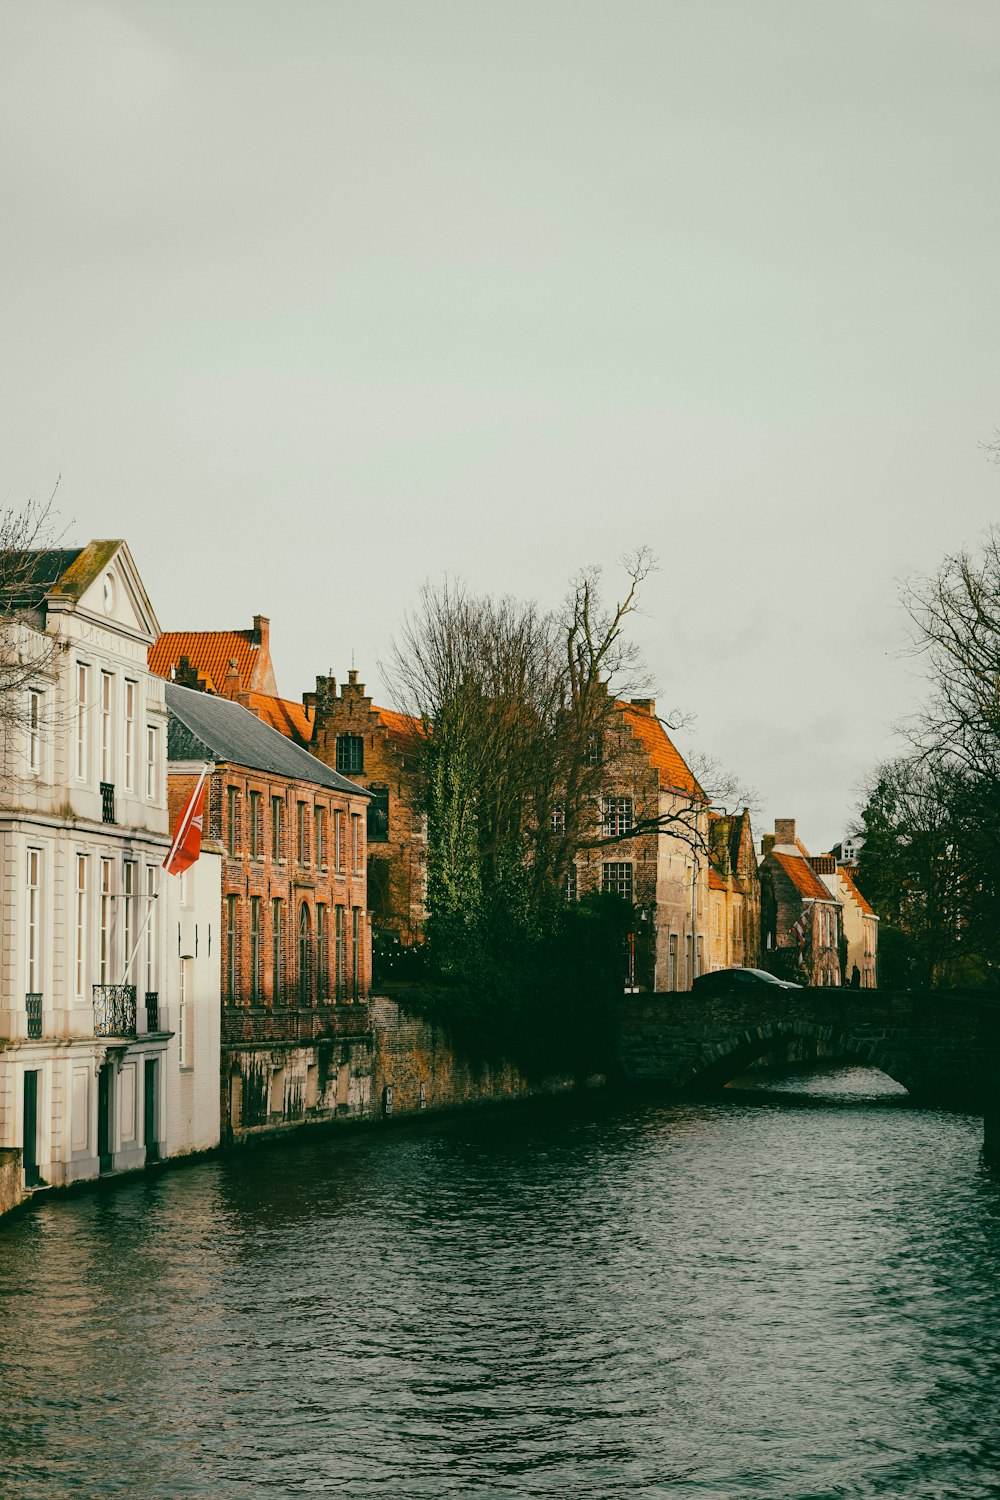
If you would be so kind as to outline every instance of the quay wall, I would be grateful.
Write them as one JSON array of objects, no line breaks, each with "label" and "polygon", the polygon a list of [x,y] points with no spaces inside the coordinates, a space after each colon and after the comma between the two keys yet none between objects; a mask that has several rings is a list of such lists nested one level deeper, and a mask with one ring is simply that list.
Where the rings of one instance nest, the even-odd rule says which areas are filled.
[{"label": "quay wall", "polygon": [[0,1217],[12,1210],[22,1202],[25,1195],[22,1185],[22,1152],[20,1147],[0,1147]]}]

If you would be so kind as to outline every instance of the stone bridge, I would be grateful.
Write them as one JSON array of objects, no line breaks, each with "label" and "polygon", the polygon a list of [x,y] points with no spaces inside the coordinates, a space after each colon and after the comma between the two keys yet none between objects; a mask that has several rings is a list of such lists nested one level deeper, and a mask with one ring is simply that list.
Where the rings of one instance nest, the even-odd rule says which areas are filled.
[{"label": "stone bridge", "polygon": [[1000,999],[991,995],[952,991],[912,993],[834,988],[787,990],[763,986],[752,994],[704,997],[692,992],[624,997],[619,1059],[625,1081],[681,1091],[697,1091],[723,1086],[759,1058],[786,1053],[789,1043],[821,1043],[821,1054],[841,1056],[884,1071],[920,1102],[956,1106],[991,1116],[1000,1083]]}]

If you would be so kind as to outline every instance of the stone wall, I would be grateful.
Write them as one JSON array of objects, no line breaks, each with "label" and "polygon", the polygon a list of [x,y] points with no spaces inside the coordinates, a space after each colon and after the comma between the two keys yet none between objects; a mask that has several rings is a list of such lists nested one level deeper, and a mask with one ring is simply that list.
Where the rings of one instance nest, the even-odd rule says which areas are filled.
[{"label": "stone wall", "polygon": [[25,1195],[22,1185],[22,1153],[20,1148],[5,1148],[0,1148],[0,1216],[3,1216],[22,1202]]}]

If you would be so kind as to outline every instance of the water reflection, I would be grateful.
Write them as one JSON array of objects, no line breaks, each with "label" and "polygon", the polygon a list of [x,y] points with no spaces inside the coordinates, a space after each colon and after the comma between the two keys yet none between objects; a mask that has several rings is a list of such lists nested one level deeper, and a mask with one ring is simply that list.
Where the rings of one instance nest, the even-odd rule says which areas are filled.
[{"label": "water reflection", "polygon": [[391,1134],[343,1134],[298,1148],[257,1152],[49,1205],[0,1229],[2,1495],[16,1499],[78,1494],[222,1497],[267,1495],[532,1496],[811,1497],[889,1495],[923,1500],[996,1494],[1000,1419],[1000,1192],[979,1165],[980,1122],[966,1116],[875,1104],[882,1076],[856,1070],[750,1084],[720,1101],[624,1108],[611,1102],[469,1118]]}]

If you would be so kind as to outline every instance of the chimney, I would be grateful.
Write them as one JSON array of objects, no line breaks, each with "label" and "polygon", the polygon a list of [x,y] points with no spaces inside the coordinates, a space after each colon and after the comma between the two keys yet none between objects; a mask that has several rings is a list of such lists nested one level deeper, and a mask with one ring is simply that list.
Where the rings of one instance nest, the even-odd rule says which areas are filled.
[{"label": "chimney", "polygon": [[230,699],[236,699],[242,691],[242,681],[236,658],[230,658],[228,671],[224,683],[224,696]]},{"label": "chimney", "polygon": [[831,854],[824,854],[813,857],[810,861],[812,868],[817,875],[832,874],[836,873],[836,858]]},{"label": "chimney", "polygon": [[655,715],[655,699],[651,698],[632,698],[630,701],[632,707],[652,717]]},{"label": "chimney", "polygon": [[774,827],[775,831],[775,842],[781,845],[794,845],[796,840],[795,826],[795,819],[776,819]]},{"label": "chimney", "polygon": [[763,835],[761,842],[761,852],[763,856],[767,856],[773,848],[776,842],[775,834]]},{"label": "chimney", "polygon": [[261,647],[265,653],[269,653],[269,618],[258,614],[253,617],[253,644]]}]

